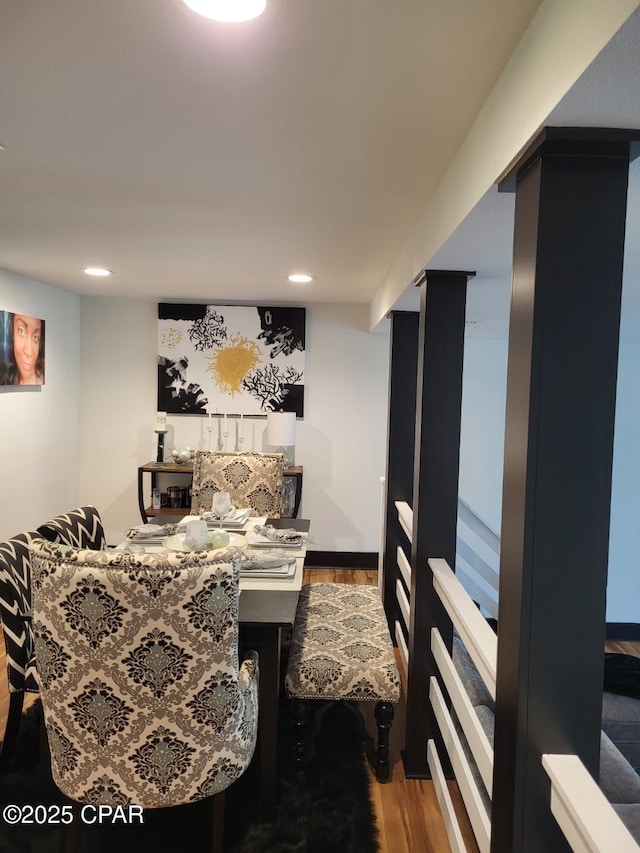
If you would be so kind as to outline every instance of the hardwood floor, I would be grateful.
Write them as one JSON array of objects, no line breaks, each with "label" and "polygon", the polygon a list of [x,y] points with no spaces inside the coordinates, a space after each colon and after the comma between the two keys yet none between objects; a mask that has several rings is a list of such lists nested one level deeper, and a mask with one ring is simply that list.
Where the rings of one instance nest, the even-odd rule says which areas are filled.
[{"label": "hardwood floor", "polygon": [[[385,784],[378,783],[370,773],[370,788],[378,826],[381,853],[443,853],[449,849],[444,825],[432,783],[426,780],[407,780],[404,773],[400,752],[403,741],[404,707],[402,700],[396,709],[390,744],[392,771],[391,780]],[[376,571],[357,570],[323,569],[305,569],[304,582],[334,582],[375,585],[378,580]],[[6,667],[4,647],[0,631],[0,732],[3,732],[8,710],[9,699],[6,678]],[[477,850],[456,784],[452,782],[449,787],[458,814],[469,851]],[[606,643],[606,650],[640,656],[640,643],[610,642]],[[372,703],[363,703],[362,708],[369,732],[375,734]],[[37,697],[29,694],[25,700],[25,710]]]},{"label": "hardwood floor", "polygon": [[605,644],[605,651],[613,653],[624,654],[640,657],[640,642],[607,641]]}]

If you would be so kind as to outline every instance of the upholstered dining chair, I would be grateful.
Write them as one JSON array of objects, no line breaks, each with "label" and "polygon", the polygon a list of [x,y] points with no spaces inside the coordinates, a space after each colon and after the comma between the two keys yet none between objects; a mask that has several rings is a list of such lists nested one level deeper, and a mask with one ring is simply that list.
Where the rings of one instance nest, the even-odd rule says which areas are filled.
[{"label": "upholstered dining chair", "polygon": [[[78,803],[115,805],[134,804],[145,809],[164,808],[198,801],[221,793],[246,770],[254,752],[257,728],[258,674],[257,654],[251,653],[239,666],[238,653],[239,568],[234,550],[144,554],[76,549],[41,541],[32,546],[33,614],[37,675],[50,749],[53,781],[68,798]],[[222,832],[218,819],[213,836],[219,840]]]},{"label": "upholstered dining chair", "polygon": [[100,514],[96,507],[91,505],[86,505],[57,516],[38,528],[40,535],[47,540],[76,547],[97,550],[104,549],[106,545],[105,533]]},{"label": "upholstered dining chair", "polygon": [[283,455],[279,453],[234,453],[203,451],[197,451],[194,456],[192,490],[192,504],[191,513],[196,514],[211,511],[214,492],[222,491],[230,493],[232,503],[237,507],[250,507],[252,516],[279,517],[281,508],[283,473]]},{"label": "upholstered dining chair", "polygon": [[0,613],[6,654],[9,697],[9,710],[4,734],[0,733],[3,739],[0,755],[0,769],[5,769],[12,755],[20,723],[25,692],[38,693],[38,686],[35,676],[35,667],[31,621],[31,586],[30,545],[40,536],[36,531],[23,533],[0,543]]}]

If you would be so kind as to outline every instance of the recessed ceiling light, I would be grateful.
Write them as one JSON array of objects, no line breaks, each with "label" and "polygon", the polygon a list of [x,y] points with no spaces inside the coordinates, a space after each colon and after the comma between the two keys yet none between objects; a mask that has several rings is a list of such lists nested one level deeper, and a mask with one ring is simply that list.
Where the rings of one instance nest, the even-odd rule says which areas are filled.
[{"label": "recessed ceiling light", "polygon": [[110,276],[113,272],[104,268],[92,267],[84,268],[84,272],[89,275],[97,277],[103,277]]},{"label": "recessed ceiling light", "polygon": [[265,9],[267,0],[182,0],[186,5],[196,13],[212,20],[224,22],[242,22],[257,18]]},{"label": "recessed ceiling light", "polygon": [[287,276],[288,280],[293,283],[307,283],[311,282],[315,277],[307,274],[292,274]]}]

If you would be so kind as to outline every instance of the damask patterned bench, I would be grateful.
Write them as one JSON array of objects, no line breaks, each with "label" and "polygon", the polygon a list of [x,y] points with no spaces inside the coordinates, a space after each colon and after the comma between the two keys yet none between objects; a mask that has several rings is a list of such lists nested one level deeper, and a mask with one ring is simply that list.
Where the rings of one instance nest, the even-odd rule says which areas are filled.
[{"label": "damask patterned bench", "polygon": [[[300,768],[308,758],[307,732],[309,720],[309,700],[321,700],[326,703],[341,701],[347,703],[353,711],[355,702],[376,701],[377,750],[367,750],[378,781],[386,781],[389,777],[389,734],[394,714],[393,706],[400,698],[401,684],[384,610],[376,587],[333,583],[312,583],[302,588],[293,630],[285,682],[287,694],[293,701],[292,711],[295,729],[295,762]],[[325,704],[319,713],[318,724],[329,705]]]}]

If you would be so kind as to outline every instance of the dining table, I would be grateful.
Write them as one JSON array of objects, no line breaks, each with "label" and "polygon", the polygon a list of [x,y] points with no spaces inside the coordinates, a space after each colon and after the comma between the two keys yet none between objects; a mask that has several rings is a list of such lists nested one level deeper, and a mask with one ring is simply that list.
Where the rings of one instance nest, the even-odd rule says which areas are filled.
[{"label": "dining table", "polygon": [[[303,535],[300,547],[287,552],[296,559],[295,570],[287,576],[273,577],[264,572],[254,571],[240,574],[239,623],[239,642],[241,650],[255,649],[259,656],[259,705],[256,756],[259,763],[260,811],[267,820],[274,815],[276,806],[278,725],[280,691],[282,687],[281,658],[283,632],[292,628],[295,618],[299,594],[302,584],[304,562],[306,553],[306,539]],[[301,533],[309,533],[310,519],[249,517],[245,529],[249,531],[256,525],[270,525],[278,529],[292,528]],[[194,517],[188,516],[177,523],[175,515],[154,517],[154,523],[159,525],[180,524]],[[144,547],[151,552],[162,551],[163,545]],[[121,543],[120,547],[126,547],[126,543]],[[244,532],[234,528],[234,532]]]}]

